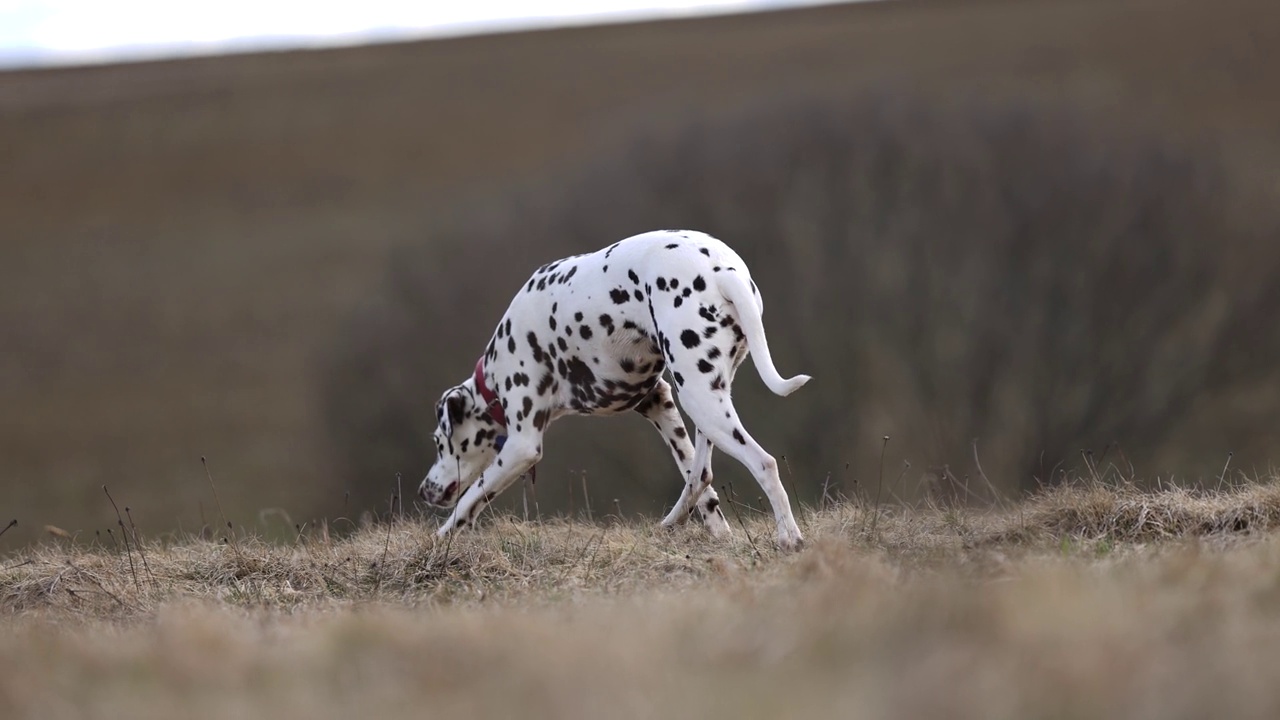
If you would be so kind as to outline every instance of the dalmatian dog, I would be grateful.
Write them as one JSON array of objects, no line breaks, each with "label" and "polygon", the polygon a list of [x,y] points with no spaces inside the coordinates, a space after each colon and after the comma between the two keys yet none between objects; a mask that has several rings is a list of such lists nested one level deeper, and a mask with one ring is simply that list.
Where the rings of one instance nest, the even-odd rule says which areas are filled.
[{"label": "dalmatian dog", "polygon": [[[773,506],[779,547],[794,550],[804,542],[779,475],[777,461],[747,433],[731,401],[731,386],[736,370],[749,353],[764,383],[777,395],[789,395],[811,379],[806,374],[783,379],[772,362],[762,320],[763,301],[744,261],[722,241],[701,232],[664,230],[635,235],[601,250],[552,262],[538,269],[513,299],[469,379],[445,391],[437,404],[436,461],[420,485],[419,494],[429,505],[454,509],[438,531],[441,536],[472,523],[495,497],[533,467],[542,458],[544,433],[550,424],[564,415],[607,415],[635,411],[649,420],[667,442],[684,479],[683,493],[661,524],[670,527],[696,516],[715,538],[731,533],[712,482],[711,455],[716,446],[748,468]],[[669,373],[682,406],[697,430],[692,443],[663,373]]]}]

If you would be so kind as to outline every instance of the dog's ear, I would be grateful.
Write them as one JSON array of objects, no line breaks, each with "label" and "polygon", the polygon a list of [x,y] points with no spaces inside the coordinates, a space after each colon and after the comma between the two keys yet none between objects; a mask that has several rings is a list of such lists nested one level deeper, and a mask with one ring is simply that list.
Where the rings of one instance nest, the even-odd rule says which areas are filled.
[{"label": "dog's ear", "polygon": [[445,401],[445,416],[449,419],[451,426],[459,424],[464,420],[466,409],[466,398],[464,393],[460,392],[454,392],[446,396]]}]

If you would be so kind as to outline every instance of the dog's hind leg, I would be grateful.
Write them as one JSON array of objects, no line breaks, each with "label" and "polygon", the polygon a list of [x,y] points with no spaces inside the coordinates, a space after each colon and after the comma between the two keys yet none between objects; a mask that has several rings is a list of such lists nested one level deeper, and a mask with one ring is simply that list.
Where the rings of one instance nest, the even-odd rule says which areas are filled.
[{"label": "dog's hind leg", "polygon": [[[775,515],[778,546],[788,550],[800,548],[803,539],[792,512],[789,498],[781,482],[776,461],[745,429],[732,402],[730,387],[736,369],[744,356],[745,338],[730,308],[703,311],[703,323],[697,323],[686,314],[660,308],[656,314],[661,327],[687,327],[665,344],[668,366],[675,378],[681,405],[697,428],[711,443],[743,464],[750,471],[770,502]],[[714,317],[718,322],[705,324]]]},{"label": "dog's hind leg", "polygon": [[691,514],[699,515],[709,533],[716,538],[727,537],[732,533],[720,507],[720,501],[711,483],[711,446],[706,437],[699,432],[696,449],[690,442],[686,428],[673,399],[670,384],[661,379],[652,392],[636,407],[636,411],[645,416],[655,427],[668,445],[684,480],[680,497],[671,511],[662,521],[662,525],[669,527],[685,522]]},{"label": "dog's hind leg", "polygon": [[720,449],[746,466],[761,487],[773,508],[777,527],[777,542],[782,549],[795,550],[802,544],[803,538],[793,516],[789,498],[781,482],[776,461],[746,430],[739,418],[727,390],[714,391],[700,387],[687,390],[681,394],[681,404],[701,433]]}]

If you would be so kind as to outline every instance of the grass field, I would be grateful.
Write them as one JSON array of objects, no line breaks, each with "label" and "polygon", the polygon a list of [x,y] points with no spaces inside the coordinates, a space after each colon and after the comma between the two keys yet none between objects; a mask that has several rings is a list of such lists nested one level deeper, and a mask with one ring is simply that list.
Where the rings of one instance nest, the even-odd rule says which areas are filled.
[{"label": "grass field", "polygon": [[253,717],[298,718],[458,716],[511,717],[794,717],[801,714],[858,718],[1264,718],[1280,711],[1276,668],[1280,668],[1280,544],[1270,531],[1280,524],[1280,484],[1267,477],[1257,483],[1214,491],[1139,492],[1112,480],[1075,483],[990,512],[933,506],[909,509],[850,499],[800,513],[809,546],[797,555],[778,555],[767,545],[770,526],[754,508],[730,509],[734,540],[716,545],[695,528],[660,532],[651,521],[494,518],[479,530],[440,541],[422,517],[371,526],[339,541],[320,528],[303,528],[292,546],[175,536],[130,547],[72,544],[60,537],[6,559],[0,577],[0,702],[9,717]]},{"label": "grass field", "polygon": [[[0,74],[0,717],[849,717],[931,719],[1280,717],[1280,479],[1254,469],[1269,466],[1280,381],[1271,336],[1274,227],[1266,224],[1280,188],[1280,8],[1273,0],[901,0],[746,16],[279,54]],[[666,452],[639,420],[571,459],[568,421],[550,439],[540,492],[517,517],[518,489],[477,530],[438,540],[435,518],[386,512],[390,474],[345,472],[325,393],[336,385],[380,408],[400,399],[409,409],[385,423],[356,426],[376,441],[422,438],[436,389],[462,378],[506,288],[477,302],[473,290],[528,271],[548,248],[518,245],[537,216],[503,204],[520,184],[556,189],[603,156],[618,163],[575,208],[570,197],[541,231],[564,238],[620,217],[633,178],[626,156],[600,151],[666,129],[681,131],[740,105],[794,109],[792,91],[822,98],[874,87],[935,121],[856,138],[873,146],[924,150],[862,156],[855,143],[804,129],[856,126],[860,114],[781,114],[799,155],[770,155],[767,114],[721,144],[728,149],[704,167],[675,145],[649,153],[678,181],[693,167],[716,181],[654,195],[742,218],[779,197],[803,202],[756,225],[788,227],[775,248],[760,243],[750,260],[765,270],[795,268],[792,287],[769,285],[771,333],[780,358],[804,351],[833,367],[810,392],[762,406],[748,422],[783,426],[792,439],[765,444],[783,460],[808,544],[800,554],[778,555],[755,491],[728,488],[731,542],[710,542],[698,528],[660,531],[653,517],[676,489],[665,457],[654,470],[627,453],[645,443]],[[1001,427],[1080,422],[1096,445],[1070,444],[1072,464],[1047,464],[1061,485],[1013,500],[1030,478],[994,435]],[[855,284],[835,259],[872,257],[865,249],[916,247],[919,266],[899,266],[892,252],[864,265],[866,278],[932,277],[896,296],[842,292]],[[1191,192],[1204,177],[1166,183],[1182,165],[1173,139],[1221,152],[1226,185],[1249,191],[1240,195]],[[1025,359],[1023,376],[977,353],[972,364],[928,366],[965,340],[1000,350],[1042,335],[1062,342]],[[1078,119],[1112,120],[1152,131],[1152,156],[1119,152],[1106,123],[1080,125],[1081,143],[1056,145]],[[1184,450],[1176,487],[1161,466],[1120,473],[1140,439]],[[880,157],[892,172],[833,176],[871,189],[842,197],[814,180],[829,166]],[[953,211],[1011,183],[1045,211]],[[1018,128],[1019,108],[1046,107],[1026,142],[961,143],[993,128]],[[1079,391],[1098,408],[1141,407],[1141,424],[1107,425],[1078,412]],[[910,450],[951,432],[961,441],[961,466]],[[460,222],[477,241],[468,253],[429,242]],[[340,345],[351,357],[395,362],[325,375]],[[852,344],[884,351],[857,386]],[[949,97],[1018,101],[948,115]],[[345,329],[384,322],[398,331],[367,343]],[[834,449],[852,456],[828,475],[809,455]],[[1050,300],[1023,301],[1001,289],[1027,279]],[[432,458],[412,456],[402,469],[410,493]],[[903,229],[995,255],[950,254]],[[833,287],[819,316],[794,302]],[[384,307],[397,278],[420,292]],[[517,230],[485,236],[489,220],[507,217]],[[802,321],[836,320],[787,343]],[[960,420],[969,409],[1002,420],[985,425]],[[740,468],[721,461],[716,479],[732,483]],[[611,474],[585,464],[614,452]],[[769,185],[785,174],[810,194]]]}]

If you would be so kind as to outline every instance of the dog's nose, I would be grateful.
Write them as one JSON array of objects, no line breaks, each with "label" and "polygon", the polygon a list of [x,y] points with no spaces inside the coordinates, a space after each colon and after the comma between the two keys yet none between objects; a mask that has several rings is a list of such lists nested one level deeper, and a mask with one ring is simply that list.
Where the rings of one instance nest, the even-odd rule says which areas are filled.
[{"label": "dog's nose", "polygon": [[455,497],[459,488],[459,481],[454,481],[442,490],[437,486],[424,482],[420,487],[418,494],[428,504],[434,507],[447,507]]}]

